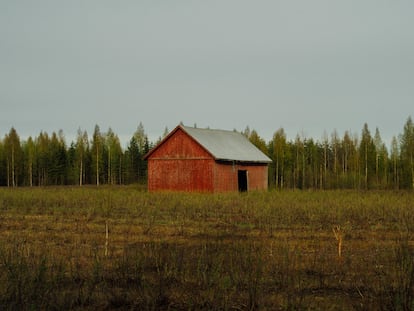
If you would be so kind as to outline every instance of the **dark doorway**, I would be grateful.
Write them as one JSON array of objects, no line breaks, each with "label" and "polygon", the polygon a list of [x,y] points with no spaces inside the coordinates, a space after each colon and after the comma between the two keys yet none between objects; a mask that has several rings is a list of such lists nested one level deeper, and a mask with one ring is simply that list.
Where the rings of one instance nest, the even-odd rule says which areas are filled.
[{"label": "dark doorway", "polygon": [[247,175],[247,171],[245,170],[238,170],[238,190],[241,192],[245,192],[248,190]]}]

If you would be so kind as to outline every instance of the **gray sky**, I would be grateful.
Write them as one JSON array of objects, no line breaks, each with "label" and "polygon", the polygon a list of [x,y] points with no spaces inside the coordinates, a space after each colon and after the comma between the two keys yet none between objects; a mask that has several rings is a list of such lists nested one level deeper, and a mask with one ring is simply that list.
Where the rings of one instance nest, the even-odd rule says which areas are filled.
[{"label": "gray sky", "polygon": [[129,140],[141,120],[149,137],[155,139],[162,134],[166,125],[171,131],[179,122],[200,127],[243,130],[247,125],[268,141],[279,127],[283,127],[291,140],[298,134],[320,140],[325,132],[329,135],[336,129],[341,137],[346,129],[359,135],[364,123],[368,123],[372,136],[378,126],[385,141],[402,132],[403,125],[414,110],[414,0],[282,0],[264,1],[222,0],[106,1],[102,0],[32,1],[1,0],[0,5],[0,138],[14,126],[21,137],[36,136],[43,130],[49,133],[62,129],[68,141],[72,140],[79,127],[91,134],[96,123],[104,133],[110,127],[124,141]]}]

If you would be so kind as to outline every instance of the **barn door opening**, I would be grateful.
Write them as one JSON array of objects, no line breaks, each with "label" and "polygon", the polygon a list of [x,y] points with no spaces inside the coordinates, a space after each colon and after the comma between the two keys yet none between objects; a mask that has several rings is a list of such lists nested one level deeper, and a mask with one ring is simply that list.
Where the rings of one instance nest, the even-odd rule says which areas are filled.
[{"label": "barn door opening", "polygon": [[245,170],[238,170],[238,190],[241,192],[246,192],[248,189],[247,175],[247,171]]}]

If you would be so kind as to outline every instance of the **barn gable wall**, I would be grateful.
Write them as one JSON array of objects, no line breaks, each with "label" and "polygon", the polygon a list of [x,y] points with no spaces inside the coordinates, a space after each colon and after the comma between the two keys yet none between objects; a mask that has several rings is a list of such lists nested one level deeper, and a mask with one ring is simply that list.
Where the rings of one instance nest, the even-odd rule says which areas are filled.
[{"label": "barn gable wall", "polygon": [[212,159],[211,155],[201,146],[197,143],[187,134],[183,130],[179,129],[171,136],[151,154],[151,159],[163,158],[162,159],[170,158],[168,159],[184,159],[197,158]]},{"label": "barn gable wall", "polygon": [[160,190],[183,191],[209,192],[213,192],[213,170],[214,160],[202,159],[187,159],[183,160],[175,159],[157,159],[155,160],[150,160],[148,164],[148,187],[149,191]]},{"label": "barn gable wall", "polygon": [[156,150],[152,154],[148,161],[148,189],[151,191],[157,190],[213,192],[213,172],[214,160],[206,150],[180,129],[171,136]]}]

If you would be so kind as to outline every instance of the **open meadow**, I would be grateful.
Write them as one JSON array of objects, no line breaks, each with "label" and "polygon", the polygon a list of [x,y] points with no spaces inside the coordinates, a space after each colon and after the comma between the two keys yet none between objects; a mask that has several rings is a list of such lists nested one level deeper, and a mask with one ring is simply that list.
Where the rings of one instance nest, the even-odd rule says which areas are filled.
[{"label": "open meadow", "polygon": [[111,309],[130,310],[298,310],[409,310],[414,308],[414,192],[302,191],[281,191],[217,194],[150,193],[137,187],[69,187],[0,189],[0,306],[6,310],[25,309],[36,310]]}]

